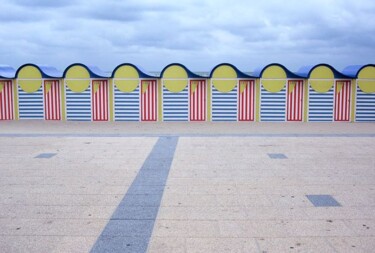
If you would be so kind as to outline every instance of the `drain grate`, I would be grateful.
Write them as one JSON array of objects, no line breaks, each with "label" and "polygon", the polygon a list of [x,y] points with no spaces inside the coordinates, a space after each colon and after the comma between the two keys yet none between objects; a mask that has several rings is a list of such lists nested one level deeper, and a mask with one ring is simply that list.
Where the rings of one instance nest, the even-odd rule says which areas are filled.
[{"label": "drain grate", "polygon": [[268,153],[268,156],[272,159],[287,159],[287,156],[281,153]]},{"label": "drain grate", "polygon": [[58,153],[42,153],[38,155],[33,158],[43,158],[48,159],[56,155]]},{"label": "drain grate", "polygon": [[330,195],[306,195],[306,196],[312,204],[316,207],[338,207],[342,205],[334,198]]}]

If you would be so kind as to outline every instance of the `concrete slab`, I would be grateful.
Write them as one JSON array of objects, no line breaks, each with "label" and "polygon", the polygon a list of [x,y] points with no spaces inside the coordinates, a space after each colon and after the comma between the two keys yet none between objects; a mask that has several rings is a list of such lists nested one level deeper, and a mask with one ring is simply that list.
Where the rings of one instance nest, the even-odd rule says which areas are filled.
[{"label": "concrete slab", "polygon": [[[17,121],[0,123],[0,228],[0,248],[7,252],[89,252],[95,244],[98,250],[117,250],[119,245],[131,252],[369,252],[374,248],[375,234],[375,159],[373,153],[375,149],[375,124],[287,123],[200,123],[196,124],[176,123],[153,123],[149,124],[133,123]],[[147,176],[139,172],[160,136],[166,137],[174,135],[180,137],[168,173],[152,170],[153,163],[146,166],[149,170]],[[315,207],[305,195],[332,195],[343,206],[339,208],[327,207]],[[50,159],[33,159],[40,153],[58,153]],[[288,159],[270,159],[268,154],[286,154]],[[127,208],[123,208],[121,201],[127,193],[128,197]],[[137,177],[141,177],[140,184],[129,189]],[[150,241],[145,240],[145,235],[152,230]],[[150,220],[156,223],[150,227]]]}]

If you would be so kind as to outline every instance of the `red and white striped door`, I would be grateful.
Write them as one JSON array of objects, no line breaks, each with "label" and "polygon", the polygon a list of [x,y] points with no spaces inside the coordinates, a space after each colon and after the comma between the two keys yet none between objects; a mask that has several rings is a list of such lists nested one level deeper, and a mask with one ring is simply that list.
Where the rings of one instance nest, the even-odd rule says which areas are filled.
[{"label": "red and white striped door", "polygon": [[13,120],[14,118],[13,94],[12,85],[12,81],[8,80],[6,81],[0,81],[0,120]]},{"label": "red and white striped door", "polygon": [[190,115],[190,121],[205,121],[206,119],[206,81],[204,80],[191,80],[190,83],[190,109],[189,107]]},{"label": "red and white striped door", "polygon": [[156,121],[157,119],[157,81],[155,80],[142,80],[141,83],[141,121]]},{"label": "red and white striped door", "polygon": [[93,81],[92,96],[92,117],[93,121],[108,121],[109,110],[108,93],[108,81],[106,80],[95,80]]},{"label": "red and white striped door", "polygon": [[238,120],[241,121],[254,121],[254,109],[255,89],[254,80],[241,80],[239,81],[238,102]]},{"label": "red and white striped door", "polygon": [[292,80],[288,81],[288,85],[287,110],[287,121],[302,121],[303,115],[303,80]]},{"label": "red and white striped door", "polygon": [[349,121],[350,119],[350,102],[351,86],[351,82],[349,81],[338,81],[336,82],[335,93],[335,99],[334,120],[337,121]]},{"label": "red and white striped door", "polygon": [[45,119],[48,120],[61,120],[61,102],[60,89],[60,85],[58,80],[48,80],[44,81],[44,97]]}]

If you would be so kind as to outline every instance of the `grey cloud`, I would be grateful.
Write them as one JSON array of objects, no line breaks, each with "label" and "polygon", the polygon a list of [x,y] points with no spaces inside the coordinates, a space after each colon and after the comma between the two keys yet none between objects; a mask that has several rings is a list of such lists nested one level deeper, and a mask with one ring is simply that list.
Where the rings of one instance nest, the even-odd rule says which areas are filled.
[{"label": "grey cloud", "polygon": [[145,19],[147,15],[152,14],[156,14],[160,16],[166,13],[171,12],[179,11],[180,9],[178,6],[162,4],[157,4],[152,2],[148,3],[135,2],[129,1],[108,1],[104,2],[100,1],[94,1],[88,5],[84,5],[78,10],[76,10],[75,14],[81,15],[87,18],[100,20],[119,21],[139,21]]},{"label": "grey cloud", "polygon": [[[106,69],[125,61],[141,65],[150,70],[160,70],[168,63],[180,61],[195,70],[208,70],[215,65],[222,62],[230,62],[247,71],[270,62],[279,62],[293,69],[297,69],[302,65],[326,62],[335,66],[373,62],[375,55],[375,22],[372,18],[375,12],[375,4],[371,1],[330,0],[328,5],[325,0],[314,0],[281,2],[276,0],[258,1],[238,0],[235,5],[223,0],[183,0],[172,3],[168,0],[161,0],[156,3],[152,0],[137,0],[117,1],[113,0],[69,1],[36,1],[16,0],[3,4],[6,11],[0,13],[0,57],[8,61],[1,63],[19,65],[29,61],[50,64],[62,68],[73,62],[85,62]],[[58,7],[57,12],[51,7]]]},{"label": "grey cloud", "polygon": [[43,7],[47,8],[51,8],[62,7],[71,5],[76,1],[72,0],[12,0],[8,2],[11,2],[17,5],[32,8],[43,8]]}]

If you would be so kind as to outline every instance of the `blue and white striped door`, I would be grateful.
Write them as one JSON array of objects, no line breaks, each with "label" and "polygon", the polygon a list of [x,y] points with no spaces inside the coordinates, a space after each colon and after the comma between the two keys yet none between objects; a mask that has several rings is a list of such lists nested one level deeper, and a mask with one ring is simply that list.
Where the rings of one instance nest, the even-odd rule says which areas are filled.
[{"label": "blue and white striped door", "polygon": [[44,119],[44,107],[43,90],[42,85],[37,91],[30,93],[26,92],[22,90],[22,88],[18,86],[18,92],[19,114],[19,118],[22,119]]},{"label": "blue and white striped door", "polygon": [[285,85],[283,89],[278,92],[271,92],[267,91],[261,84],[261,88],[260,111],[260,119],[261,121],[265,121],[282,122],[286,120],[286,90]]},{"label": "blue and white striped door", "polygon": [[140,92],[139,85],[136,89],[131,92],[124,92],[120,91],[116,86],[114,89],[114,108],[115,120],[118,121],[140,121]]},{"label": "blue and white striped door", "polygon": [[212,108],[211,106],[212,114],[212,121],[237,121],[238,117],[237,114],[238,101],[237,97],[238,95],[238,91],[237,84],[234,89],[228,92],[221,92],[214,87],[216,86],[212,86]]},{"label": "blue and white striped door", "polygon": [[328,91],[324,93],[316,92],[309,84],[309,96],[308,117],[308,121],[315,122],[329,122],[333,121],[334,103],[334,89],[332,88]]},{"label": "blue and white striped door", "polygon": [[189,90],[188,86],[184,87],[186,88],[180,92],[175,93],[170,91],[163,86],[163,121],[189,121]]},{"label": "blue and white striped door", "polygon": [[69,87],[66,87],[66,116],[67,120],[87,121],[91,121],[92,117],[91,108],[91,84],[85,91],[81,92],[75,92],[69,89]]}]

